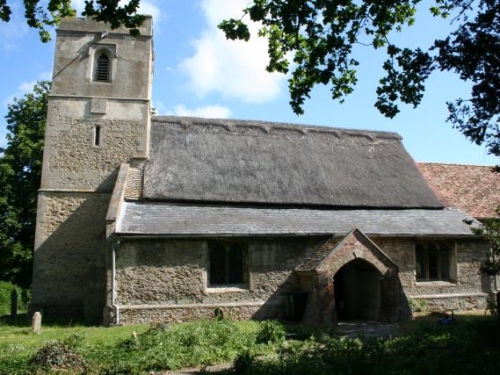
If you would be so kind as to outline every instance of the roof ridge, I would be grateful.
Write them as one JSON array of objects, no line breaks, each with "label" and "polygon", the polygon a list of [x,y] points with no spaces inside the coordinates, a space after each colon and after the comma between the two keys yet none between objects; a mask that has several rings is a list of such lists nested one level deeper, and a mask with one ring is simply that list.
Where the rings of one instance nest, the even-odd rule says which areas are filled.
[{"label": "roof ridge", "polygon": [[342,136],[360,136],[372,138],[378,138],[396,140],[400,141],[402,138],[399,134],[394,132],[362,129],[344,128],[316,125],[301,124],[281,122],[273,122],[257,120],[233,119],[225,119],[175,116],[153,116],[152,121],[159,123],[166,123],[173,122],[176,124],[181,124],[185,128],[200,125],[208,125],[222,127],[227,131],[234,132],[239,127],[254,128],[262,130],[265,133],[269,133],[273,130],[284,130],[297,131],[305,135],[308,133],[326,133],[335,135],[339,138]]}]

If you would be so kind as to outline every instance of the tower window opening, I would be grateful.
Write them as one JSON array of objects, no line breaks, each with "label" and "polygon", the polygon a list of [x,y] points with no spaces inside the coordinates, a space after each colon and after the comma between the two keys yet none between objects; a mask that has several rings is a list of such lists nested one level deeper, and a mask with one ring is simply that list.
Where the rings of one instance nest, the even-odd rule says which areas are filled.
[{"label": "tower window opening", "polygon": [[110,60],[107,54],[103,52],[98,55],[98,56],[96,60],[96,65],[94,79],[95,81],[104,82],[110,82]]},{"label": "tower window opening", "polygon": [[101,146],[101,127],[99,126],[95,126],[94,131],[94,146]]}]

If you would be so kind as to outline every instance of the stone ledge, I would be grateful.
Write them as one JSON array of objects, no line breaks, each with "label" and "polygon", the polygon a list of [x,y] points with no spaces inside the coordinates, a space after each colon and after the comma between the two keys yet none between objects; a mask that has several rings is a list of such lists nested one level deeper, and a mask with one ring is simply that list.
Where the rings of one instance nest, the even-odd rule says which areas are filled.
[{"label": "stone ledge", "polygon": [[434,294],[412,295],[407,297],[414,299],[440,299],[453,298],[474,297],[483,297],[487,298],[488,294],[483,292],[475,292],[473,293],[466,293]]},{"label": "stone ledge", "polygon": [[115,305],[121,310],[140,310],[163,309],[196,309],[200,308],[207,309],[217,308],[232,307],[258,307],[263,306],[265,302],[261,301],[262,302],[252,302],[230,303],[223,303],[201,304],[184,304],[174,305],[170,304],[166,305],[162,304],[154,305]]}]

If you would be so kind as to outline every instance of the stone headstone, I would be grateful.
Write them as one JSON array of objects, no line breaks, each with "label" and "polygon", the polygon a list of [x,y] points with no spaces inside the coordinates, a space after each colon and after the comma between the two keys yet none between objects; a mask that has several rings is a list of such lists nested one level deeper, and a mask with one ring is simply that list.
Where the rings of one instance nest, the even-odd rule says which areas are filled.
[{"label": "stone headstone", "polygon": [[35,312],[32,318],[32,330],[33,332],[38,334],[41,332],[41,328],[42,316],[40,312]]},{"label": "stone headstone", "polygon": [[16,290],[14,288],[11,293],[10,316],[11,315],[12,318],[16,318],[17,317],[18,303],[18,295]]}]

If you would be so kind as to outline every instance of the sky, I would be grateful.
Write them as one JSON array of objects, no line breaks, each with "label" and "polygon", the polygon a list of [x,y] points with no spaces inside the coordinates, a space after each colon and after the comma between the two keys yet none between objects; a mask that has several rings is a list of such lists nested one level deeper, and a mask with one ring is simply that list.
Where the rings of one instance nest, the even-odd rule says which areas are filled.
[{"label": "sky", "polygon": [[[328,88],[322,87],[315,89],[304,107],[305,115],[295,116],[288,103],[287,76],[265,72],[268,56],[266,40],[255,35],[259,25],[251,25],[253,35],[250,42],[228,41],[216,26],[222,20],[229,17],[240,18],[242,9],[248,4],[248,0],[142,0],[140,13],[152,15],[154,20],[154,47],[155,53],[153,91],[153,105],[159,115],[172,115],[256,120],[396,132],[402,136],[405,147],[417,162],[429,162],[484,165],[498,164],[498,158],[488,155],[484,147],[472,144],[446,121],[447,115],[446,101],[470,96],[470,86],[451,73],[434,73],[427,82],[425,96],[419,107],[402,106],[399,115],[392,119],[386,118],[374,108],[376,86],[382,75],[381,67],[385,57],[382,52],[360,46],[355,52],[361,63],[358,69],[358,83],[354,92],[341,104],[332,101]],[[0,146],[5,147],[7,105],[15,98],[22,98],[38,80],[51,79],[54,50],[54,41],[44,44],[39,40],[37,31],[29,28],[22,16],[22,0],[8,0],[13,10],[12,20],[8,23],[0,22]],[[415,25],[401,34],[391,36],[392,40],[411,47],[427,47],[436,37],[444,37],[451,31],[450,20],[433,19],[424,8]],[[83,0],[73,0],[76,10],[83,10]]]}]

